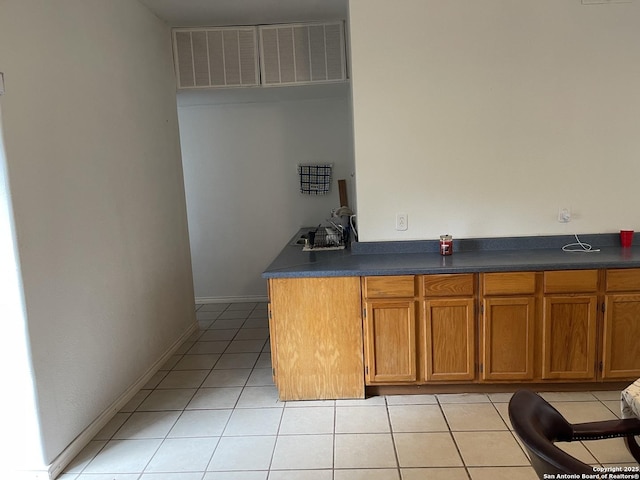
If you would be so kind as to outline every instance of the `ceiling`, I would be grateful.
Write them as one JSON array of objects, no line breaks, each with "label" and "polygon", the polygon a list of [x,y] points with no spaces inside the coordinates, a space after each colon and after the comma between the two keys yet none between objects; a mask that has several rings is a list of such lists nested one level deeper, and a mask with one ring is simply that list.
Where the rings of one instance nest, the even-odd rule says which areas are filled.
[{"label": "ceiling", "polygon": [[138,0],[170,26],[204,26],[249,25],[335,20],[347,18],[347,0]]}]

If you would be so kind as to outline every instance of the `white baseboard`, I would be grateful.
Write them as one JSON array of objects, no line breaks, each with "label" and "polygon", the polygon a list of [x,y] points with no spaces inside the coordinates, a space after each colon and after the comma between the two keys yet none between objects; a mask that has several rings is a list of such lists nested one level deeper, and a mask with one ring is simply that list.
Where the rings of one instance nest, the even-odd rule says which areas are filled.
[{"label": "white baseboard", "polygon": [[[48,467],[48,471],[44,472],[22,472],[31,475],[30,479],[45,479],[52,480],[56,478],[63,470],[95,436],[135,395],[169,359],[174,355],[177,350],[193,333],[198,327],[197,322],[190,326],[152,366],[130,387],[94,420],[83,432],[78,435]],[[18,478],[28,478],[19,476]]]},{"label": "white baseboard", "polygon": [[230,296],[228,297],[195,297],[195,304],[204,304],[227,303],[232,303],[255,302],[268,302],[268,296]]}]

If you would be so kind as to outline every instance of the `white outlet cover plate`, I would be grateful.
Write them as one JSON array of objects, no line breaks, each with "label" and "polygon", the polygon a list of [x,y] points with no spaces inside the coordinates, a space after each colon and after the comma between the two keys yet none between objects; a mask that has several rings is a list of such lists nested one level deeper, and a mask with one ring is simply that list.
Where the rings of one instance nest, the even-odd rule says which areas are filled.
[{"label": "white outlet cover plate", "polygon": [[399,231],[406,231],[408,227],[408,215],[405,213],[398,213],[396,216],[396,230]]},{"label": "white outlet cover plate", "polygon": [[571,209],[568,207],[560,207],[558,213],[558,222],[563,223],[569,223],[571,220]]}]

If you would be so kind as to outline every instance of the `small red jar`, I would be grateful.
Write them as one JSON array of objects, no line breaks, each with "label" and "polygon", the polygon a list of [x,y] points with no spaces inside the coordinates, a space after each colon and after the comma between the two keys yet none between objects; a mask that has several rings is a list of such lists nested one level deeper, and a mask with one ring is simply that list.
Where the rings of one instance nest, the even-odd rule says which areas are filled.
[{"label": "small red jar", "polygon": [[440,238],[440,254],[444,256],[452,255],[453,251],[453,245],[452,236],[450,235],[441,235]]}]

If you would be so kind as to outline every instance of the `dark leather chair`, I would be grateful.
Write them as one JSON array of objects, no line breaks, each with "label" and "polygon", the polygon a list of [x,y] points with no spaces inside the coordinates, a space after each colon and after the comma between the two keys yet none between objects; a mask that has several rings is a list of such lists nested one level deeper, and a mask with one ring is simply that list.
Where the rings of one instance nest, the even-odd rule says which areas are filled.
[{"label": "dark leather chair", "polygon": [[640,447],[636,441],[635,435],[640,435],[640,419],[634,418],[571,424],[552,406],[536,393],[526,390],[520,390],[513,395],[509,403],[508,410],[513,429],[524,445],[529,455],[532,466],[541,480],[545,474],[595,474],[594,469],[560,449],[553,443],[624,437],[628,448],[636,461],[640,463]]}]

